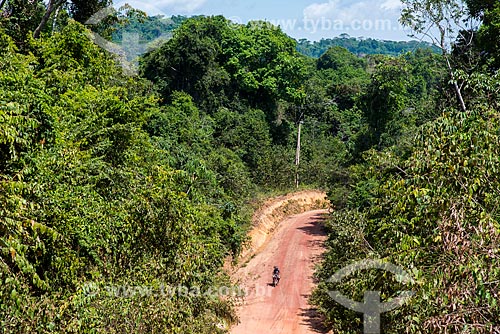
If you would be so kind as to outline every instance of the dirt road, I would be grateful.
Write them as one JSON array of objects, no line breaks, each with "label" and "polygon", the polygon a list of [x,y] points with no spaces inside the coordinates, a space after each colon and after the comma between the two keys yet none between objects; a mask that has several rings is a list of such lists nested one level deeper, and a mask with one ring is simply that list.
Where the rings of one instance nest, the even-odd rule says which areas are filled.
[{"label": "dirt road", "polygon": [[[236,274],[247,294],[242,306],[239,308],[240,324],[232,329],[231,334],[254,334],[267,333],[278,334],[282,333],[291,334],[325,333],[321,328],[320,323],[314,311],[308,303],[308,299],[314,284],[312,274],[322,252],[326,235],[321,226],[322,215],[326,210],[316,210],[290,217],[280,224],[274,235],[246,265],[238,270]],[[273,265],[278,265],[281,271],[281,281],[277,287],[271,287]]]}]

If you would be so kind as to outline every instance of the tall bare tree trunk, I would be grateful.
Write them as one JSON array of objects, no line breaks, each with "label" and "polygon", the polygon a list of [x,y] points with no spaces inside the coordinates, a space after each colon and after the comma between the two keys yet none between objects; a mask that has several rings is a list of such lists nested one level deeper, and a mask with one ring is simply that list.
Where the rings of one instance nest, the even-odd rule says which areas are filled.
[{"label": "tall bare tree trunk", "polygon": [[461,91],[461,89],[455,79],[455,77],[452,66],[451,66],[449,58],[447,52],[443,52],[443,55],[446,61],[446,62],[451,80],[452,80],[454,89],[461,109],[464,112],[468,111],[467,110]]},{"label": "tall bare tree trunk", "polygon": [[51,15],[58,7],[62,5],[65,0],[50,0],[46,11],[40,23],[33,33],[33,38],[38,39],[42,30],[46,25]]},{"label": "tall bare tree trunk", "polygon": [[440,31],[440,45],[442,50],[442,54],[446,61],[446,63],[451,80],[452,80],[454,89],[461,109],[464,112],[468,111],[467,110],[461,91],[461,89],[455,79],[453,68],[450,62],[449,55],[449,54],[446,48],[445,41],[445,37],[446,33],[444,28],[442,26],[438,25],[438,27]]},{"label": "tall bare tree trunk", "polygon": [[460,86],[459,88],[458,84],[455,79],[453,72],[451,70],[450,75],[451,73],[451,78],[453,82],[453,84],[457,97],[458,101],[463,112],[466,112],[467,110],[461,91]]},{"label": "tall bare tree trunk", "polygon": [[52,24],[52,31],[55,31],[56,26],[58,17],[61,7],[58,7],[55,12]]}]

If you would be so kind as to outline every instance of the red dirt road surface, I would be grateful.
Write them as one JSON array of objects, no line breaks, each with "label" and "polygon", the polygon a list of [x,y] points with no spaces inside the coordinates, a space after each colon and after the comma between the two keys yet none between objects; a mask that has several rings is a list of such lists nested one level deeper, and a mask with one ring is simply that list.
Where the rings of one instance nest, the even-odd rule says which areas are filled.
[{"label": "red dirt road surface", "polygon": [[[324,250],[323,245],[327,237],[321,223],[325,210],[316,210],[290,217],[281,223],[271,238],[248,263],[237,271],[236,275],[239,279],[240,285],[247,293],[242,305],[239,309],[240,323],[232,329],[231,334],[259,334],[263,333],[282,334],[296,334],[325,333],[314,310],[308,303],[308,299],[314,286],[313,278],[314,266],[319,263],[319,258]],[[279,266],[281,273],[281,281],[277,287],[271,287],[273,265]]]}]

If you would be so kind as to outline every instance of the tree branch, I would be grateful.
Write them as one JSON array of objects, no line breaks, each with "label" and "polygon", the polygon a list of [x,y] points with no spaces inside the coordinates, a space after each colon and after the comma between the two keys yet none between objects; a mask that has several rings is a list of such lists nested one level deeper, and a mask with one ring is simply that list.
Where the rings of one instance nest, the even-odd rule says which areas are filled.
[{"label": "tree branch", "polygon": [[40,23],[33,33],[33,38],[38,39],[39,38],[42,30],[46,25],[52,13],[63,4],[66,0],[50,0],[48,4],[47,9]]}]

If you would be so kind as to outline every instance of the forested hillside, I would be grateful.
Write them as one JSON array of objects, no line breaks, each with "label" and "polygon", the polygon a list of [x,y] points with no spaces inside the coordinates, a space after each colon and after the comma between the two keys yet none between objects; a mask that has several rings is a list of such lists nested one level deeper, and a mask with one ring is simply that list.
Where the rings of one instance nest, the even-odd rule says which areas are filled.
[{"label": "forested hillside", "polygon": [[[81,24],[111,1],[29,1],[8,0],[0,2],[0,301],[0,328],[7,333],[117,332],[122,333],[228,333],[228,326],[237,321],[232,298],[214,292],[233,288],[223,269],[224,260],[235,258],[245,243],[250,200],[263,194],[294,189],[297,175],[301,186],[328,190],[335,210],[327,225],[330,234],[327,253],[317,275],[321,283],[312,298],[329,328],[341,333],[359,333],[363,317],[336,304],[327,291],[340,290],[361,301],[364,291],[379,289],[386,300],[409,288],[417,293],[405,306],[383,316],[384,333],[492,333],[500,331],[499,280],[499,109],[498,46],[500,7],[499,2],[470,0],[467,15],[482,23],[477,32],[461,35],[451,50],[418,49],[397,56],[371,55],[360,57],[337,45],[328,49],[317,59],[297,52],[297,42],[275,27],[255,22],[238,26],[221,16],[181,19],[171,38],[139,59],[139,74],[126,76],[116,57],[95,45],[88,26]],[[402,288],[375,271],[334,284],[326,281],[340,268],[364,258],[380,258],[409,270],[416,280],[414,286]],[[150,26],[137,28],[152,38],[159,34],[154,25],[171,25],[126,6],[90,28],[108,39],[117,38],[116,22],[149,22]],[[418,20],[428,17],[417,1],[405,0],[408,6],[401,19],[419,32]],[[298,127],[302,127],[300,165],[295,164]],[[449,1],[427,0],[449,5]]]},{"label": "forested hillside", "polygon": [[317,58],[326,52],[331,47],[339,46],[344,48],[357,55],[363,55],[380,54],[396,56],[409,52],[413,52],[418,49],[429,49],[436,53],[440,52],[439,48],[427,42],[414,40],[410,41],[399,41],[377,40],[370,38],[359,38],[351,37],[347,34],[343,34],[338,37],[330,38],[312,42],[306,39],[302,39],[298,41],[297,50],[304,55]]}]

